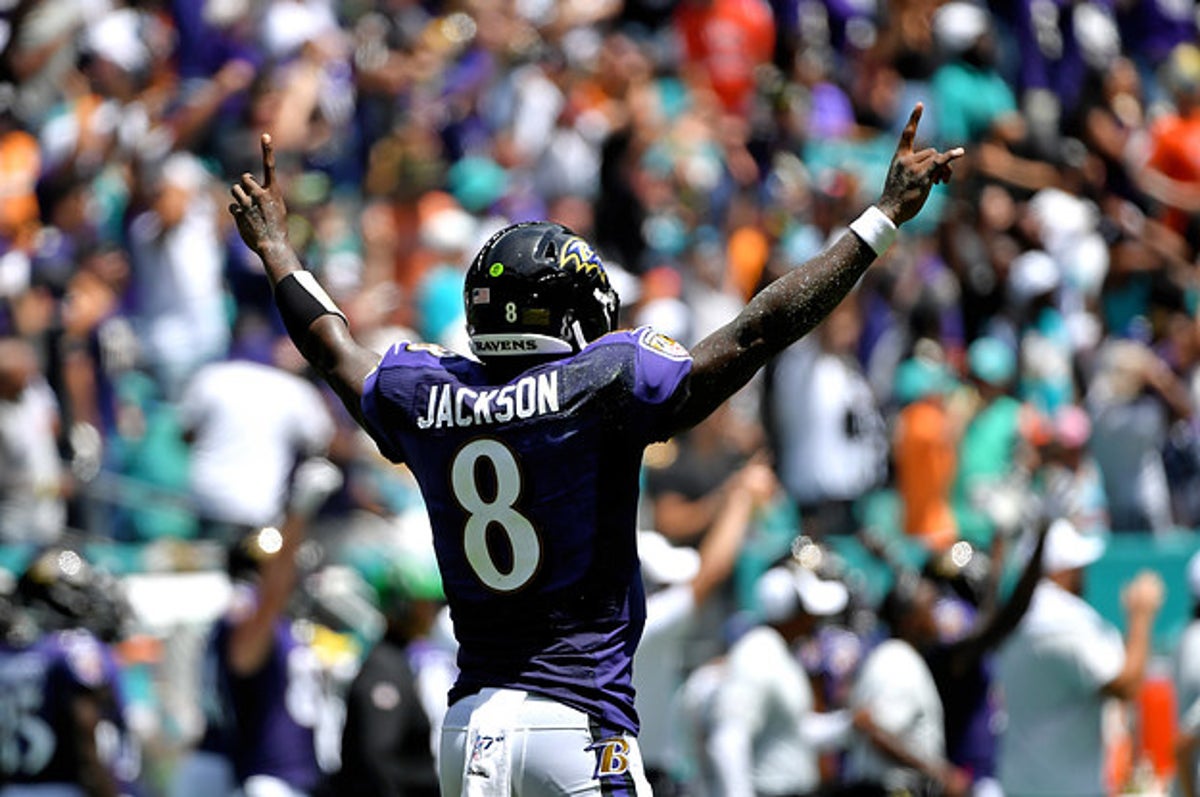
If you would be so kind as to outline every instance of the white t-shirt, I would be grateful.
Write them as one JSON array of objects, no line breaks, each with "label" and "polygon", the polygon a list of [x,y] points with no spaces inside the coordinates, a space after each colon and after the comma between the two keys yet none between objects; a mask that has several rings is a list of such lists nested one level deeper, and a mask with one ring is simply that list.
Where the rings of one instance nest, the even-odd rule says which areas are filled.
[{"label": "white t-shirt", "polygon": [[780,475],[790,495],[801,503],[853,499],[881,482],[886,472],[887,443],[885,426],[866,378],[860,369],[844,358],[823,351],[814,337],[793,345],[780,356],[776,369],[774,391],[778,399],[775,421],[780,437]]},{"label": "white t-shirt", "polygon": [[[1180,731],[1195,735],[1200,733],[1200,620],[1192,620],[1182,633],[1175,653],[1174,676],[1178,715],[1178,724]],[[1195,773],[1200,776],[1200,765]]]},{"label": "white t-shirt", "polygon": [[333,420],[316,387],[302,378],[281,369],[249,361],[227,361],[203,367],[187,386],[179,406],[181,424],[196,431],[191,464],[191,490],[203,514],[214,520],[251,525],[264,525],[280,521],[290,470],[297,458],[323,453],[333,436]]},{"label": "white t-shirt", "polygon": [[[713,758],[724,797],[753,797],[757,795],[803,794],[815,791],[820,784],[818,748],[805,728],[806,723],[818,721],[811,681],[779,633],[770,627],[760,626],[744,634],[728,653],[724,679],[715,696],[711,745],[722,752]],[[850,729],[847,721],[841,738],[827,738],[826,742],[843,743]]]},{"label": "white t-shirt", "polygon": [[1007,713],[1007,724],[1000,738],[1000,780],[1007,797],[1077,797],[1107,794],[1103,774],[1104,750],[1101,717],[1105,699],[1100,690],[1123,669],[1125,653],[1120,633],[1085,601],[1045,579],[1037,587],[1027,614],[999,653],[997,675]]},{"label": "white t-shirt", "polygon": [[684,648],[695,613],[694,593],[690,584],[678,584],[647,596],[646,619],[643,634],[633,661],[633,681],[640,726],[638,741],[644,764],[648,768],[671,771],[679,751],[678,726],[673,717],[675,696],[683,680]]},{"label": "white t-shirt", "polygon": [[[932,676],[925,661],[911,645],[899,639],[888,639],[872,650],[863,663],[851,691],[850,703],[854,708],[868,710],[874,723],[881,729],[900,740],[913,755],[930,762],[945,758],[943,707]],[[851,744],[846,764],[849,779],[881,784],[890,789],[915,789],[921,775],[879,752],[866,737],[856,735]]]},{"label": "white t-shirt", "polygon": [[1200,620],[1192,620],[1186,627],[1180,637],[1175,656],[1174,673],[1177,703],[1181,729],[1193,733],[1200,733]]},{"label": "white t-shirt", "polygon": [[56,425],[58,421],[58,406],[52,389],[41,379],[29,383],[18,400],[11,402],[0,401],[0,540],[7,542],[48,543],[57,539],[63,532],[66,519],[66,508],[62,493],[63,470],[56,442]]},{"label": "white t-shirt", "polygon": [[145,355],[172,382],[165,387],[172,396],[197,364],[211,361],[223,354],[228,344],[229,334],[223,279],[224,258],[217,228],[217,207],[205,193],[199,191],[188,204],[186,212],[178,225],[165,231],[156,213],[148,211],[135,218],[130,228],[130,251],[139,303],[135,319]]}]

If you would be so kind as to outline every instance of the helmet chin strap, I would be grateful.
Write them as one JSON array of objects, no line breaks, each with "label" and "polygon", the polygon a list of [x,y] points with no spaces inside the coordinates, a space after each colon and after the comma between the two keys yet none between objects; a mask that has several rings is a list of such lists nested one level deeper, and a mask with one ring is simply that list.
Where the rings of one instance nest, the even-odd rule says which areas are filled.
[{"label": "helmet chin strap", "polygon": [[578,320],[576,320],[571,322],[570,328],[571,332],[575,339],[578,350],[582,351],[582,349],[586,347],[589,342],[584,335],[581,325]]}]

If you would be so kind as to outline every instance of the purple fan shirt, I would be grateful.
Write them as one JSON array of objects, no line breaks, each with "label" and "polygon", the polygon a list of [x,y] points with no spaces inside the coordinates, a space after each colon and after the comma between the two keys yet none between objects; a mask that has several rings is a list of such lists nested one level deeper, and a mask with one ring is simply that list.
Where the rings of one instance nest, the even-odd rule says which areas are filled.
[{"label": "purple fan shirt", "polygon": [[487,687],[514,688],[549,697],[587,713],[607,728],[637,733],[630,663],[644,625],[645,605],[636,551],[636,517],[641,456],[646,445],[668,435],[671,411],[684,396],[692,358],[682,346],[649,328],[607,334],[577,354],[526,370],[509,381],[496,381],[482,364],[428,344],[398,343],[365,382],[362,408],[368,430],[386,458],[409,466],[421,488],[434,533],[434,543],[459,646],[459,677],[450,694],[450,703]]}]

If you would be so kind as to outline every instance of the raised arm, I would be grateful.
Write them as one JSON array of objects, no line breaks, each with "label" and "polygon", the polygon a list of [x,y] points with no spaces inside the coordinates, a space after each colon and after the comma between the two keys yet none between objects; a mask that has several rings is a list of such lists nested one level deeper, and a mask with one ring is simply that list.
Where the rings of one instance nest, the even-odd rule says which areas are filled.
[{"label": "raised arm", "polygon": [[1029,608],[1036,587],[1042,576],[1042,555],[1044,550],[1049,521],[1044,519],[1039,525],[1034,548],[1008,600],[973,632],[962,639],[954,646],[952,664],[955,672],[960,674],[976,664],[987,652],[998,647],[1013,632]]},{"label": "raised arm", "polygon": [[891,241],[897,226],[914,217],[922,208],[933,185],[950,180],[953,162],[964,154],[962,147],[940,152],[932,147],[913,152],[913,144],[924,105],[917,103],[902,133],[879,201],[851,225],[851,230],[824,251],[777,280],[755,296],[735,319],[694,346],[690,394],[680,406],[674,419],[676,431],[693,426],[745,384],[769,359],[813,329],[846,296],[862,274]]},{"label": "raised arm", "polygon": [[228,206],[243,240],[261,258],[275,295],[275,300],[290,336],[300,351],[337,393],[351,414],[361,423],[361,399],[364,379],[379,364],[380,356],[356,342],[350,334],[346,318],[309,272],[304,270],[288,240],[286,227],[287,211],[275,174],[274,152],[270,136],[265,133],[261,139],[264,176],[261,185],[248,172],[230,189],[235,201]]}]

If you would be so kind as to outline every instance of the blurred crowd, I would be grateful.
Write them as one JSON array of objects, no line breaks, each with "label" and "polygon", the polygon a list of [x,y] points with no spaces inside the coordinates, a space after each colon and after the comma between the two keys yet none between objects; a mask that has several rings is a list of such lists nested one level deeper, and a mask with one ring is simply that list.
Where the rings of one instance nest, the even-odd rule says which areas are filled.
[{"label": "blurred crowd", "polygon": [[[1196,3],[1150,0],[841,2],[837,0],[139,0],[2,0],[0,51],[0,542],[21,551],[110,540],[158,550],[152,569],[179,572],[224,568],[223,553],[250,530],[281,523],[294,497],[299,463],[325,457],[341,476],[311,515],[313,558],[371,583],[369,562],[427,532],[419,493],[405,472],[385,462],[286,340],[262,270],[225,213],[230,182],[260,167],[259,134],[271,133],[290,214],[290,242],[345,311],[358,338],[384,348],[405,337],[465,350],[461,275],[477,247],[506,223],[548,217],[594,241],[620,294],[625,325],[649,324],[689,346],[726,321],[762,286],[825,247],[877,194],[899,131],[916,101],[925,103],[918,144],[966,147],[967,156],[845,302],[711,420],[646,456],[643,525],[698,557],[724,514],[749,507],[739,557],[693,590],[701,610],[666,683],[694,671],[686,694],[701,714],[735,699],[701,700],[721,683],[756,610],[778,625],[787,619],[802,548],[836,562],[835,542],[852,538],[883,556],[896,539],[912,543],[928,563],[1014,565],[1020,538],[1028,555],[1044,518],[1065,519],[1086,541],[1200,528],[1200,283],[1200,54]],[[858,601],[828,598],[807,616],[873,617],[825,640],[843,683],[817,703],[845,709],[868,626],[925,649],[927,624],[901,632],[923,590],[876,587]],[[799,744],[832,748],[853,731],[875,750],[821,758],[809,787],[753,784],[759,794],[797,793],[835,780],[841,762],[877,776],[889,722],[853,711]],[[947,768],[921,774],[954,791],[972,764],[947,759]],[[1142,581],[1130,603],[1153,616],[1162,595]],[[995,588],[972,591],[965,612],[988,617]],[[856,594],[854,572],[824,574]],[[727,727],[713,737],[751,755]],[[184,722],[169,731],[190,744],[197,730]],[[658,760],[671,784],[691,775]]]}]

